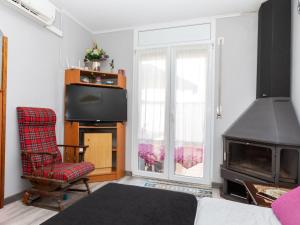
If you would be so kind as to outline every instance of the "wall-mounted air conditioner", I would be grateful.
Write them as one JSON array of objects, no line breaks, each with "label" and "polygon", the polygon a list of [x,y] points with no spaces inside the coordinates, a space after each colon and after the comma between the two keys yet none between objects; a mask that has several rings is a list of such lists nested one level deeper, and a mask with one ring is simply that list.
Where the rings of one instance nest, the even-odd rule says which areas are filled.
[{"label": "wall-mounted air conditioner", "polygon": [[62,36],[62,31],[53,26],[52,26],[55,20],[56,14],[57,9],[56,9],[55,5],[48,0],[3,0],[8,3],[8,5],[16,9],[24,15],[29,17],[33,19],[44,26],[48,29],[53,32],[59,36]]},{"label": "wall-mounted air conditioner", "polygon": [[56,11],[56,9],[54,5],[48,0],[6,0],[8,3],[15,7],[19,10],[26,15],[31,17],[35,19],[39,22],[44,24],[44,25],[48,26],[52,25],[55,19]]}]

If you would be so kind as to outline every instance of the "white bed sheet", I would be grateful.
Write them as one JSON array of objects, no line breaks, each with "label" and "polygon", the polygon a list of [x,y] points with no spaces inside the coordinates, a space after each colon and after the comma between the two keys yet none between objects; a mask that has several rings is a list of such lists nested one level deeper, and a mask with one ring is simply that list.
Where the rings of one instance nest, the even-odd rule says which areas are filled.
[{"label": "white bed sheet", "polygon": [[222,199],[208,198],[203,198],[198,201],[197,213],[195,221],[195,225],[280,225],[280,223],[277,219],[275,215],[273,214],[272,209],[260,207],[252,205],[243,204]]}]

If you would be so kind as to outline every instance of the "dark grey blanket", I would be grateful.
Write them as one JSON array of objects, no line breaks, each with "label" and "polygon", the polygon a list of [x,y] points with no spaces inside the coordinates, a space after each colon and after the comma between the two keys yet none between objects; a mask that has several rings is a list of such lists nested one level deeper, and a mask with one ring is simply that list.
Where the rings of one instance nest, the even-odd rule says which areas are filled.
[{"label": "dark grey blanket", "polygon": [[125,185],[110,183],[85,198],[43,223],[43,225],[194,225],[195,215],[196,217],[197,202],[196,198],[192,195],[176,192]]}]

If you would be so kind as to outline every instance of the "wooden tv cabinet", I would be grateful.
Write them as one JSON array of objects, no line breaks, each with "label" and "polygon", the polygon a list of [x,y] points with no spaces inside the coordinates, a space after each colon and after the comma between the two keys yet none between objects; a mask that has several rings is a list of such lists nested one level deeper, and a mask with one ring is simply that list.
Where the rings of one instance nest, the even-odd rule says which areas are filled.
[{"label": "wooden tv cabinet", "polygon": [[[95,171],[88,175],[90,182],[97,182],[121,179],[125,174],[125,135],[126,131],[124,123],[116,122],[96,123],[88,122],[90,123],[72,122],[65,120],[64,127],[64,141],[65,145],[87,145],[90,147],[86,150],[84,161],[90,162],[95,165]],[[115,88],[124,89],[126,88],[126,79],[124,74],[124,70],[119,70],[118,73],[113,73],[99,72],[75,69],[70,69],[65,71],[65,85],[79,85],[95,87]],[[66,162],[78,162],[82,161],[82,153],[83,149],[79,149],[74,155],[74,150],[70,148],[65,151],[64,160]]]}]

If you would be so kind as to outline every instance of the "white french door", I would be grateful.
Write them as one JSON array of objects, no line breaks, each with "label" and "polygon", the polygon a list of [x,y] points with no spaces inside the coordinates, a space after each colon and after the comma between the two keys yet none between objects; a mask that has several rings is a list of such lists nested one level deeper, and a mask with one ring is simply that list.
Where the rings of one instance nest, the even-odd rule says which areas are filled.
[{"label": "white french door", "polygon": [[206,45],[190,45],[164,48],[148,49],[139,50],[136,54],[135,88],[134,131],[134,141],[133,172],[137,175],[168,179],[182,181],[200,183],[209,183],[210,147],[210,119],[209,115],[210,103],[210,84],[209,80],[210,68],[210,46]]}]

